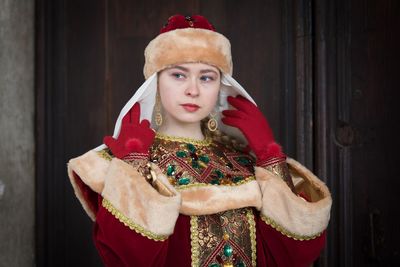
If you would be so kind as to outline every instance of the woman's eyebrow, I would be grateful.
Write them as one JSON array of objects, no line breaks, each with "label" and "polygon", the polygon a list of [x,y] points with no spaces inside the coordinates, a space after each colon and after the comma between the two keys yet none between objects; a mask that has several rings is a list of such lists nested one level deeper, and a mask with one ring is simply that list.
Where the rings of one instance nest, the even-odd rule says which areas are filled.
[{"label": "woman's eyebrow", "polygon": [[177,69],[187,72],[190,70],[186,68],[181,66],[174,66],[169,69]]},{"label": "woman's eyebrow", "polygon": [[218,73],[214,70],[210,69],[203,69],[205,70],[202,70],[199,72],[203,74],[204,73],[212,72],[216,74]]}]

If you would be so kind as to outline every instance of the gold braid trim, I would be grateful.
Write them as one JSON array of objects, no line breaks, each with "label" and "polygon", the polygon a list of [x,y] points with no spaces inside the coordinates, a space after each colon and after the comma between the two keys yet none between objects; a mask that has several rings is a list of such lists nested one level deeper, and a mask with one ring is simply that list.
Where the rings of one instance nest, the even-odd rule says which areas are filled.
[{"label": "gold braid trim", "polygon": [[264,215],[261,215],[261,219],[267,224],[282,234],[286,236],[295,240],[301,241],[305,241],[314,239],[320,236],[323,232],[318,233],[310,236],[297,234],[289,231],[277,223],[272,219]]},{"label": "gold braid trim", "polygon": [[245,179],[236,183],[229,184],[225,184],[217,185],[206,183],[195,183],[186,185],[176,186],[175,189],[180,190],[182,190],[194,187],[210,187],[217,186],[215,187],[226,186],[238,186],[249,182],[255,180],[255,176],[250,176]]},{"label": "gold braid trim", "polygon": [[108,153],[108,149],[104,149],[100,151],[97,151],[98,155],[103,158],[109,161],[111,161],[113,157]]},{"label": "gold braid trim", "polygon": [[141,226],[135,223],[129,218],[124,215],[113,206],[107,199],[103,198],[102,202],[102,206],[107,210],[116,218],[122,223],[129,228],[134,231],[143,236],[156,241],[163,241],[167,239],[169,237],[162,235],[158,235],[151,232],[147,230]]},{"label": "gold braid trim", "polygon": [[197,216],[191,216],[190,222],[191,226],[190,228],[191,236],[191,256],[192,262],[191,266],[194,267],[200,266],[199,265],[199,259],[200,253],[199,249],[198,230],[198,220]]},{"label": "gold braid trim", "polygon": [[252,266],[256,266],[256,226],[254,216],[252,209],[248,208],[250,209],[247,209],[247,213],[246,215],[248,220],[250,232],[251,246],[251,250]]},{"label": "gold braid trim", "polygon": [[186,143],[190,143],[194,145],[203,146],[208,146],[212,143],[212,139],[211,138],[207,136],[204,140],[198,140],[189,138],[179,137],[170,136],[159,133],[156,133],[156,138],[163,140],[170,141]]}]

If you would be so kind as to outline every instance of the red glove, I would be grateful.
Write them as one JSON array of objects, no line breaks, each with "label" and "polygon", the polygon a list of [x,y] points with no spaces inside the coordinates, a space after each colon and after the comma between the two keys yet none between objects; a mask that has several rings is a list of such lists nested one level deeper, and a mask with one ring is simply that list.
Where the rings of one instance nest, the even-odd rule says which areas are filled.
[{"label": "red glove", "polygon": [[239,95],[236,97],[229,96],[227,100],[237,110],[225,110],[221,113],[226,117],[222,118],[222,122],[227,125],[238,128],[243,133],[247,140],[250,148],[255,154],[257,158],[256,164],[259,165],[273,158],[284,158],[286,157],[281,148],[275,141],[272,131],[266,119],[256,105],[251,102],[242,96]]},{"label": "red glove", "polygon": [[148,120],[142,120],[140,123],[140,104],[136,103],[131,109],[124,117],[122,120],[121,130],[119,135],[117,139],[115,139],[111,136],[104,137],[103,141],[111,151],[115,157],[121,159],[131,153],[140,153],[149,154],[149,148],[152,144],[155,136],[155,132],[150,128],[150,124]]}]

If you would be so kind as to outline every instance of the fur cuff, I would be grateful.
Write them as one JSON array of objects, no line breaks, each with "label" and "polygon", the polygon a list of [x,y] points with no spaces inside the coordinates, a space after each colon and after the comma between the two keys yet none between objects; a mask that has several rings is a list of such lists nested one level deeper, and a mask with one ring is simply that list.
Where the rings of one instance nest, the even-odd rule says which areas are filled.
[{"label": "fur cuff", "polygon": [[329,221],[332,201],[329,191],[325,184],[307,169],[295,160],[291,159],[287,159],[287,161],[291,175],[298,179],[302,178],[303,188],[307,187],[309,192],[313,192],[310,200],[314,202],[308,202],[293,193],[283,180],[271,172],[262,168],[256,167],[256,176],[261,188],[263,196],[263,205],[261,209],[261,215],[264,221],[287,236],[302,240],[306,239],[310,239],[317,236],[326,229]]},{"label": "fur cuff", "polygon": [[68,175],[76,196],[81,203],[84,209],[91,219],[95,221],[95,215],[93,211],[89,208],[89,205],[83,195],[80,188],[76,182],[76,179],[81,179],[83,183],[87,185],[90,189],[99,194],[102,192],[104,185],[104,178],[108,167],[110,162],[99,155],[98,152],[93,151],[89,151],[81,156],[70,160],[67,166],[68,170]]},{"label": "fur cuff", "polygon": [[157,178],[161,180],[168,188],[176,194],[172,197],[166,197],[160,194],[148,183],[144,177],[128,164],[116,158],[113,158],[105,178],[105,183],[102,195],[106,202],[110,204],[105,206],[110,212],[109,206],[113,208],[113,214],[121,221],[136,231],[147,237],[154,239],[155,236],[159,237],[168,236],[172,233],[178,216],[181,203],[181,199],[180,195],[173,187],[168,184],[167,178],[157,169]]},{"label": "fur cuff", "polygon": [[208,215],[232,209],[236,209],[246,207],[255,207],[260,210],[261,206],[261,192],[257,181],[252,180],[252,181],[237,185],[228,186],[218,185],[205,185],[199,184],[197,187],[196,185],[180,190],[182,197],[182,204],[180,212],[186,215]]},{"label": "fur cuff", "polygon": [[163,33],[159,35],[149,43],[145,50],[145,58],[144,75],[146,79],[156,72],[177,64],[184,63],[195,63],[200,62],[212,65],[218,68],[223,72],[232,75],[232,64],[230,43],[228,39],[221,34],[210,30],[194,28],[187,28],[183,29],[178,29]]}]

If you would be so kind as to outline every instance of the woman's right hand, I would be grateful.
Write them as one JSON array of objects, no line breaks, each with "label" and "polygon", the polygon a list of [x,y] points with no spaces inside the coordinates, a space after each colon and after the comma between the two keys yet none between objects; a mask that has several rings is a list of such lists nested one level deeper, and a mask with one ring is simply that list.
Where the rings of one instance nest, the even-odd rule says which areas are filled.
[{"label": "woman's right hand", "polygon": [[150,123],[147,119],[140,121],[140,104],[136,103],[127,114],[123,117],[120,133],[116,139],[111,136],[104,137],[103,141],[111,151],[114,156],[121,159],[130,154],[131,153],[138,153],[147,154],[149,153],[149,149],[152,144],[154,140],[155,134],[154,130],[150,128]]}]

